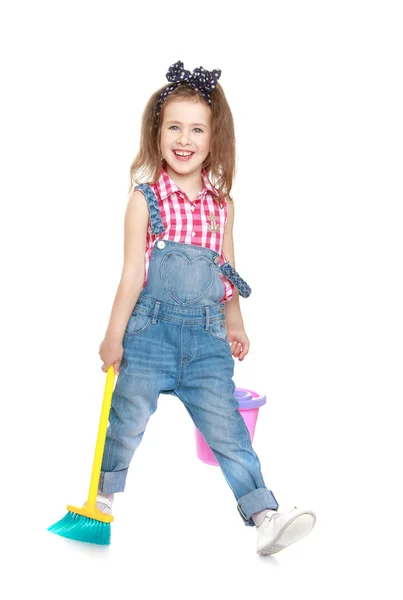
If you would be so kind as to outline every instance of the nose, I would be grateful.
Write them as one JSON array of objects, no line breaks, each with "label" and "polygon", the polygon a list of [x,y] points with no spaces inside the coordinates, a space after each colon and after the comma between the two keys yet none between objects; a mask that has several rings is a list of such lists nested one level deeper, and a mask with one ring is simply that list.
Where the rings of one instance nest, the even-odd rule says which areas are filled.
[{"label": "nose", "polygon": [[181,145],[187,145],[190,143],[189,139],[189,135],[186,129],[184,128],[179,132],[178,141]]}]

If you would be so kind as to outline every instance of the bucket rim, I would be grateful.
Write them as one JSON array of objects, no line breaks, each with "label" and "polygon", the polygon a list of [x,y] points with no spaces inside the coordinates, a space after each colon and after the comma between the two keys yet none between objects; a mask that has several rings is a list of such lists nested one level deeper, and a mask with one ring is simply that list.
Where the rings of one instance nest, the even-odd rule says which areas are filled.
[{"label": "bucket rim", "polygon": [[238,399],[240,409],[245,410],[251,409],[258,408],[266,404],[266,395],[261,395],[257,392],[253,390],[246,388],[241,388],[237,387],[235,391],[244,392],[248,394],[243,398]]}]

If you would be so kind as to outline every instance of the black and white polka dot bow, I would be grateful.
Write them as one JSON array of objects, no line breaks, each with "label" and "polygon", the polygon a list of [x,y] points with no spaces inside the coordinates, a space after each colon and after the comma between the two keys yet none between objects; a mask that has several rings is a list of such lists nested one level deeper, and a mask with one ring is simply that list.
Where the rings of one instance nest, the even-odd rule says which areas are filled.
[{"label": "black and white polka dot bow", "polygon": [[166,75],[167,80],[172,84],[165,88],[161,94],[156,107],[156,119],[161,109],[163,102],[167,96],[179,86],[185,83],[194,89],[198,90],[209,104],[211,104],[210,94],[216,86],[217,82],[221,75],[221,70],[217,69],[210,72],[201,66],[193,70],[193,73],[185,69],[181,60],[170,66]]}]

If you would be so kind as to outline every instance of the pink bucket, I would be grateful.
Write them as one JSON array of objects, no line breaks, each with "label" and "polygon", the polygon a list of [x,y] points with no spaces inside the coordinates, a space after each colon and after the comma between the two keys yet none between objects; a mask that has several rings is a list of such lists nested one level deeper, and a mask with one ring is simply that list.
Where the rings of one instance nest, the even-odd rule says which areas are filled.
[{"label": "pink bucket", "polygon": [[[245,388],[236,388],[234,394],[239,403],[239,411],[243,418],[247,426],[252,443],[254,436],[259,408],[266,403],[266,397],[260,395],[256,392]],[[210,465],[218,466],[218,463],[212,451],[206,442],[199,430],[195,427],[196,443],[196,449],[198,458],[203,462]]]}]

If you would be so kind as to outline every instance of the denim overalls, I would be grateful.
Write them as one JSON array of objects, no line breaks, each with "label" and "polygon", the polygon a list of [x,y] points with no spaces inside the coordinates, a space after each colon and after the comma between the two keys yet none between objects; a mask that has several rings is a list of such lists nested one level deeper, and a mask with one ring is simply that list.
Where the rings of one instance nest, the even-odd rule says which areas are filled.
[{"label": "denim overalls", "polygon": [[[219,267],[220,257],[216,252],[205,247],[164,240],[159,236],[153,247],[145,286],[141,292],[125,330],[123,341],[124,350],[120,370],[113,393],[99,488],[106,494],[123,491],[129,466],[134,453],[141,441],[149,418],[156,411],[158,398],[161,393],[177,396],[183,403],[194,423],[210,446],[237,501],[237,508],[246,525],[253,526],[252,515],[266,508],[276,510],[278,505],[273,493],[266,488],[261,472],[259,460],[252,447],[248,429],[238,410],[238,401],[234,398],[235,385],[233,381],[234,361],[226,333],[225,304],[220,302],[225,291],[219,275],[219,269],[235,284],[242,296],[248,296],[251,290],[228,263]],[[164,230],[156,196],[149,185],[141,184],[135,188],[142,191],[148,203],[152,233],[163,234]]]}]

